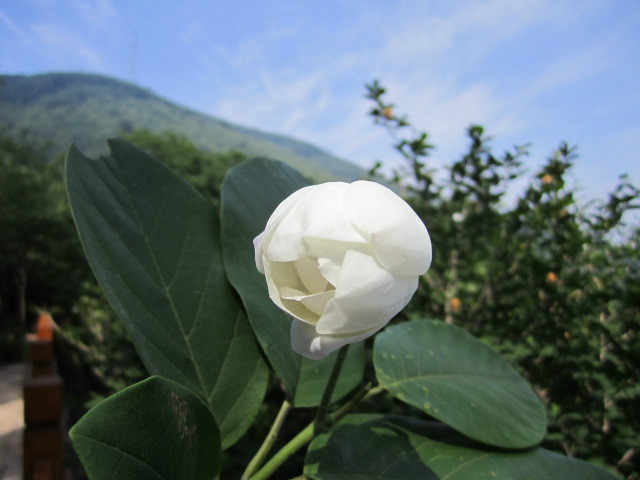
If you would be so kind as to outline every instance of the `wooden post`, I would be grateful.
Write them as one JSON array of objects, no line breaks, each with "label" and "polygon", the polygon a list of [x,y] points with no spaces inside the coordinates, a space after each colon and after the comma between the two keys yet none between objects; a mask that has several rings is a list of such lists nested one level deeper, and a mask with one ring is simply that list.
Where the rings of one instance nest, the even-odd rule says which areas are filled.
[{"label": "wooden post", "polygon": [[64,434],[62,418],[63,414],[63,381],[56,371],[53,344],[53,321],[49,313],[42,313],[38,321],[37,334],[27,334],[30,365],[24,385],[24,410],[25,428],[23,440],[23,464],[24,480],[64,480]]}]

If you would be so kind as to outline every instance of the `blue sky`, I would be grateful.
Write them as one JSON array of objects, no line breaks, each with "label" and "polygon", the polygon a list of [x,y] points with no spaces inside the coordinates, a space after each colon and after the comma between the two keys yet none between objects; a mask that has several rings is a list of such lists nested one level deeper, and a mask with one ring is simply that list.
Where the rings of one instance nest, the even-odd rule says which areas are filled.
[{"label": "blue sky", "polygon": [[472,122],[484,125],[498,152],[517,144],[532,142],[531,154],[526,160],[530,175],[563,139],[578,146],[580,156],[572,174],[584,198],[602,197],[615,186],[619,174],[626,173],[640,186],[640,3],[636,0],[568,0],[405,1],[365,0],[345,1],[65,0],[0,0],[0,73],[25,74],[58,71],[96,72],[135,82],[175,102],[239,124],[288,135],[311,142],[343,158],[367,167],[380,159],[389,165],[398,160],[383,129],[373,126],[367,115],[370,104],[364,98],[364,83],[377,78],[388,88],[399,113],[406,113],[419,128],[427,131],[437,148],[432,155],[433,165],[447,164],[466,149],[465,130]]}]

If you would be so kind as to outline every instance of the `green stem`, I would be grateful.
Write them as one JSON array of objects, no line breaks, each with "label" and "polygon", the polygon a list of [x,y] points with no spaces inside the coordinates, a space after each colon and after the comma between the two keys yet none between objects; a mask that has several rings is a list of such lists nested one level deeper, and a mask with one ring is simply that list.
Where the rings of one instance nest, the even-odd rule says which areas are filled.
[{"label": "green stem", "polygon": [[311,423],[306,427],[270,459],[250,480],[266,480],[272,474],[290,457],[297,451],[312,440],[314,436],[314,423]]},{"label": "green stem", "polygon": [[380,393],[385,391],[385,388],[379,385],[371,389],[367,392],[366,397],[367,398],[374,396]]},{"label": "green stem", "polygon": [[328,410],[331,403],[331,399],[347,354],[349,345],[347,345],[339,350],[321,400],[314,423],[316,428],[319,432],[327,430],[329,426],[326,422]]},{"label": "green stem", "polygon": [[[250,480],[266,480],[272,474],[291,456],[297,451],[308,443],[316,436],[320,433],[315,429],[315,421],[308,425],[295,437],[271,458]],[[328,415],[329,423],[334,424],[344,417],[347,413],[357,406],[363,398],[367,395],[371,388],[370,384],[368,384],[338,410]]]},{"label": "green stem", "polygon": [[366,385],[359,391],[344,405],[334,412],[329,415],[331,425],[334,425],[338,422],[348,413],[360,403],[364,398],[369,396],[368,394],[372,388],[370,383]]},{"label": "green stem", "polygon": [[261,466],[269,452],[275,442],[282,427],[285,419],[292,406],[292,405],[286,398],[282,404],[280,409],[268,433],[259,449],[250,462],[242,475],[241,480],[248,480]]}]

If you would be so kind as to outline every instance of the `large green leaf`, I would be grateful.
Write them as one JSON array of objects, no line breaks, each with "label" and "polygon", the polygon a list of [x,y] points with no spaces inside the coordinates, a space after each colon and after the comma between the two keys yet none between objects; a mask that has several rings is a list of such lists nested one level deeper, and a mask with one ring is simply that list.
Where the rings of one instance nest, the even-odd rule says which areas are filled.
[{"label": "large green leaf", "polygon": [[66,162],[67,187],[73,215],[88,259],[113,308],[125,324],[140,355],[150,373],[160,375],[185,385],[207,401],[221,429],[223,447],[228,447],[245,432],[258,412],[268,384],[268,370],[261,357],[247,320],[234,292],[226,280],[222,265],[216,212],[201,195],[157,160],[122,140],[112,140],[110,156],[91,161],[72,146]]},{"label": "large green leaf", "polygon": [[220,433],[211,412],[198,396],[181,385],[161,377],[152,377],[112,396],[89,411],[70,431],[71,441],[88,475],[91,480],[212,480],[218,473],[220,466]]},{"label": "large green leaf", "polygon": [[295,191],[310,183],[296,170],[280,162],[258,158],[243,163],[230,169],[223,182],[221,197],[221,233],[224,265],[230,282],[239,293],[246,309],[249,320],[258,340],[277,375],[282,381],[290,394],[294,393],[299,378],[302,358],[290,348],[290,330],[291,318],[276,306],[269,298],[265,278],[256,269],[253,239],[263,231],[268,219],[279,203]]},{"label": "large green leaf", "polygon": [[400,417],[387,417],[380,415],[357,414],[348,416],[331,432],[316,437],[310,445],[306,456],[304,472],[305,476],[317,480],[488,480],[556,480],[560,479],[601,480],[617,480],[615,476],[596,466],[539,448],[523,451],[492,450],[463,437],[445,425],[434,422],[426,422]]},{"label": "large green leaf", "polygon": [[[300,375],[293,403],[295,407],[313,407],[319,405],[338,352],[338,350],[322,360],[303,359]],[[363,380],[365,363],[365,350],[363,342],[359,342],[350,346],[340,375],[331,399],[332,402],[340,400],[358,385]]]},{"label": "large green leaf", "polygon": [[388,328],[376,337],[374,348],[374,364],[377,378],[382,386],[398,399],[417,407],[469,437],[488,444],[508,448],[524,448],[540,443],[546,431],[546,417],[543,405],[527,383],[506,361],[487,345],[456,326],[437,321],[416,320]]}]

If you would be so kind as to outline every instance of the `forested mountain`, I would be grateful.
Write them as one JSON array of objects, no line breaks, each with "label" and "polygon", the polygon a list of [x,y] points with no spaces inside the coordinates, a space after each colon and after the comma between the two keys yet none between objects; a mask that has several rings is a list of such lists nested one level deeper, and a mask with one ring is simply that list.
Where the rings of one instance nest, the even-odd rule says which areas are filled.
[{"label": "forested mountain", "polygon": [[169,130],[186,135],[200,148],[216,152],[237,149],[251,156],[265,156],[285,161],[316,180],[329,180],[339,178],[353,180],[362,176],[363,170],[312,145],[285,136],[272,134],[238,126],[178,105],[159,96],[147,89],[115,79],[98,75],[70,73],[58,73],[29,76],[0,76],[0,124],[7,133],[15,136],[26,130],[38,139],[52,142],[48,152],[52,155],[65,152],[73,141],[89,157],[107,153],[106,139],[138,129],[146,129],[156,132]]}]

